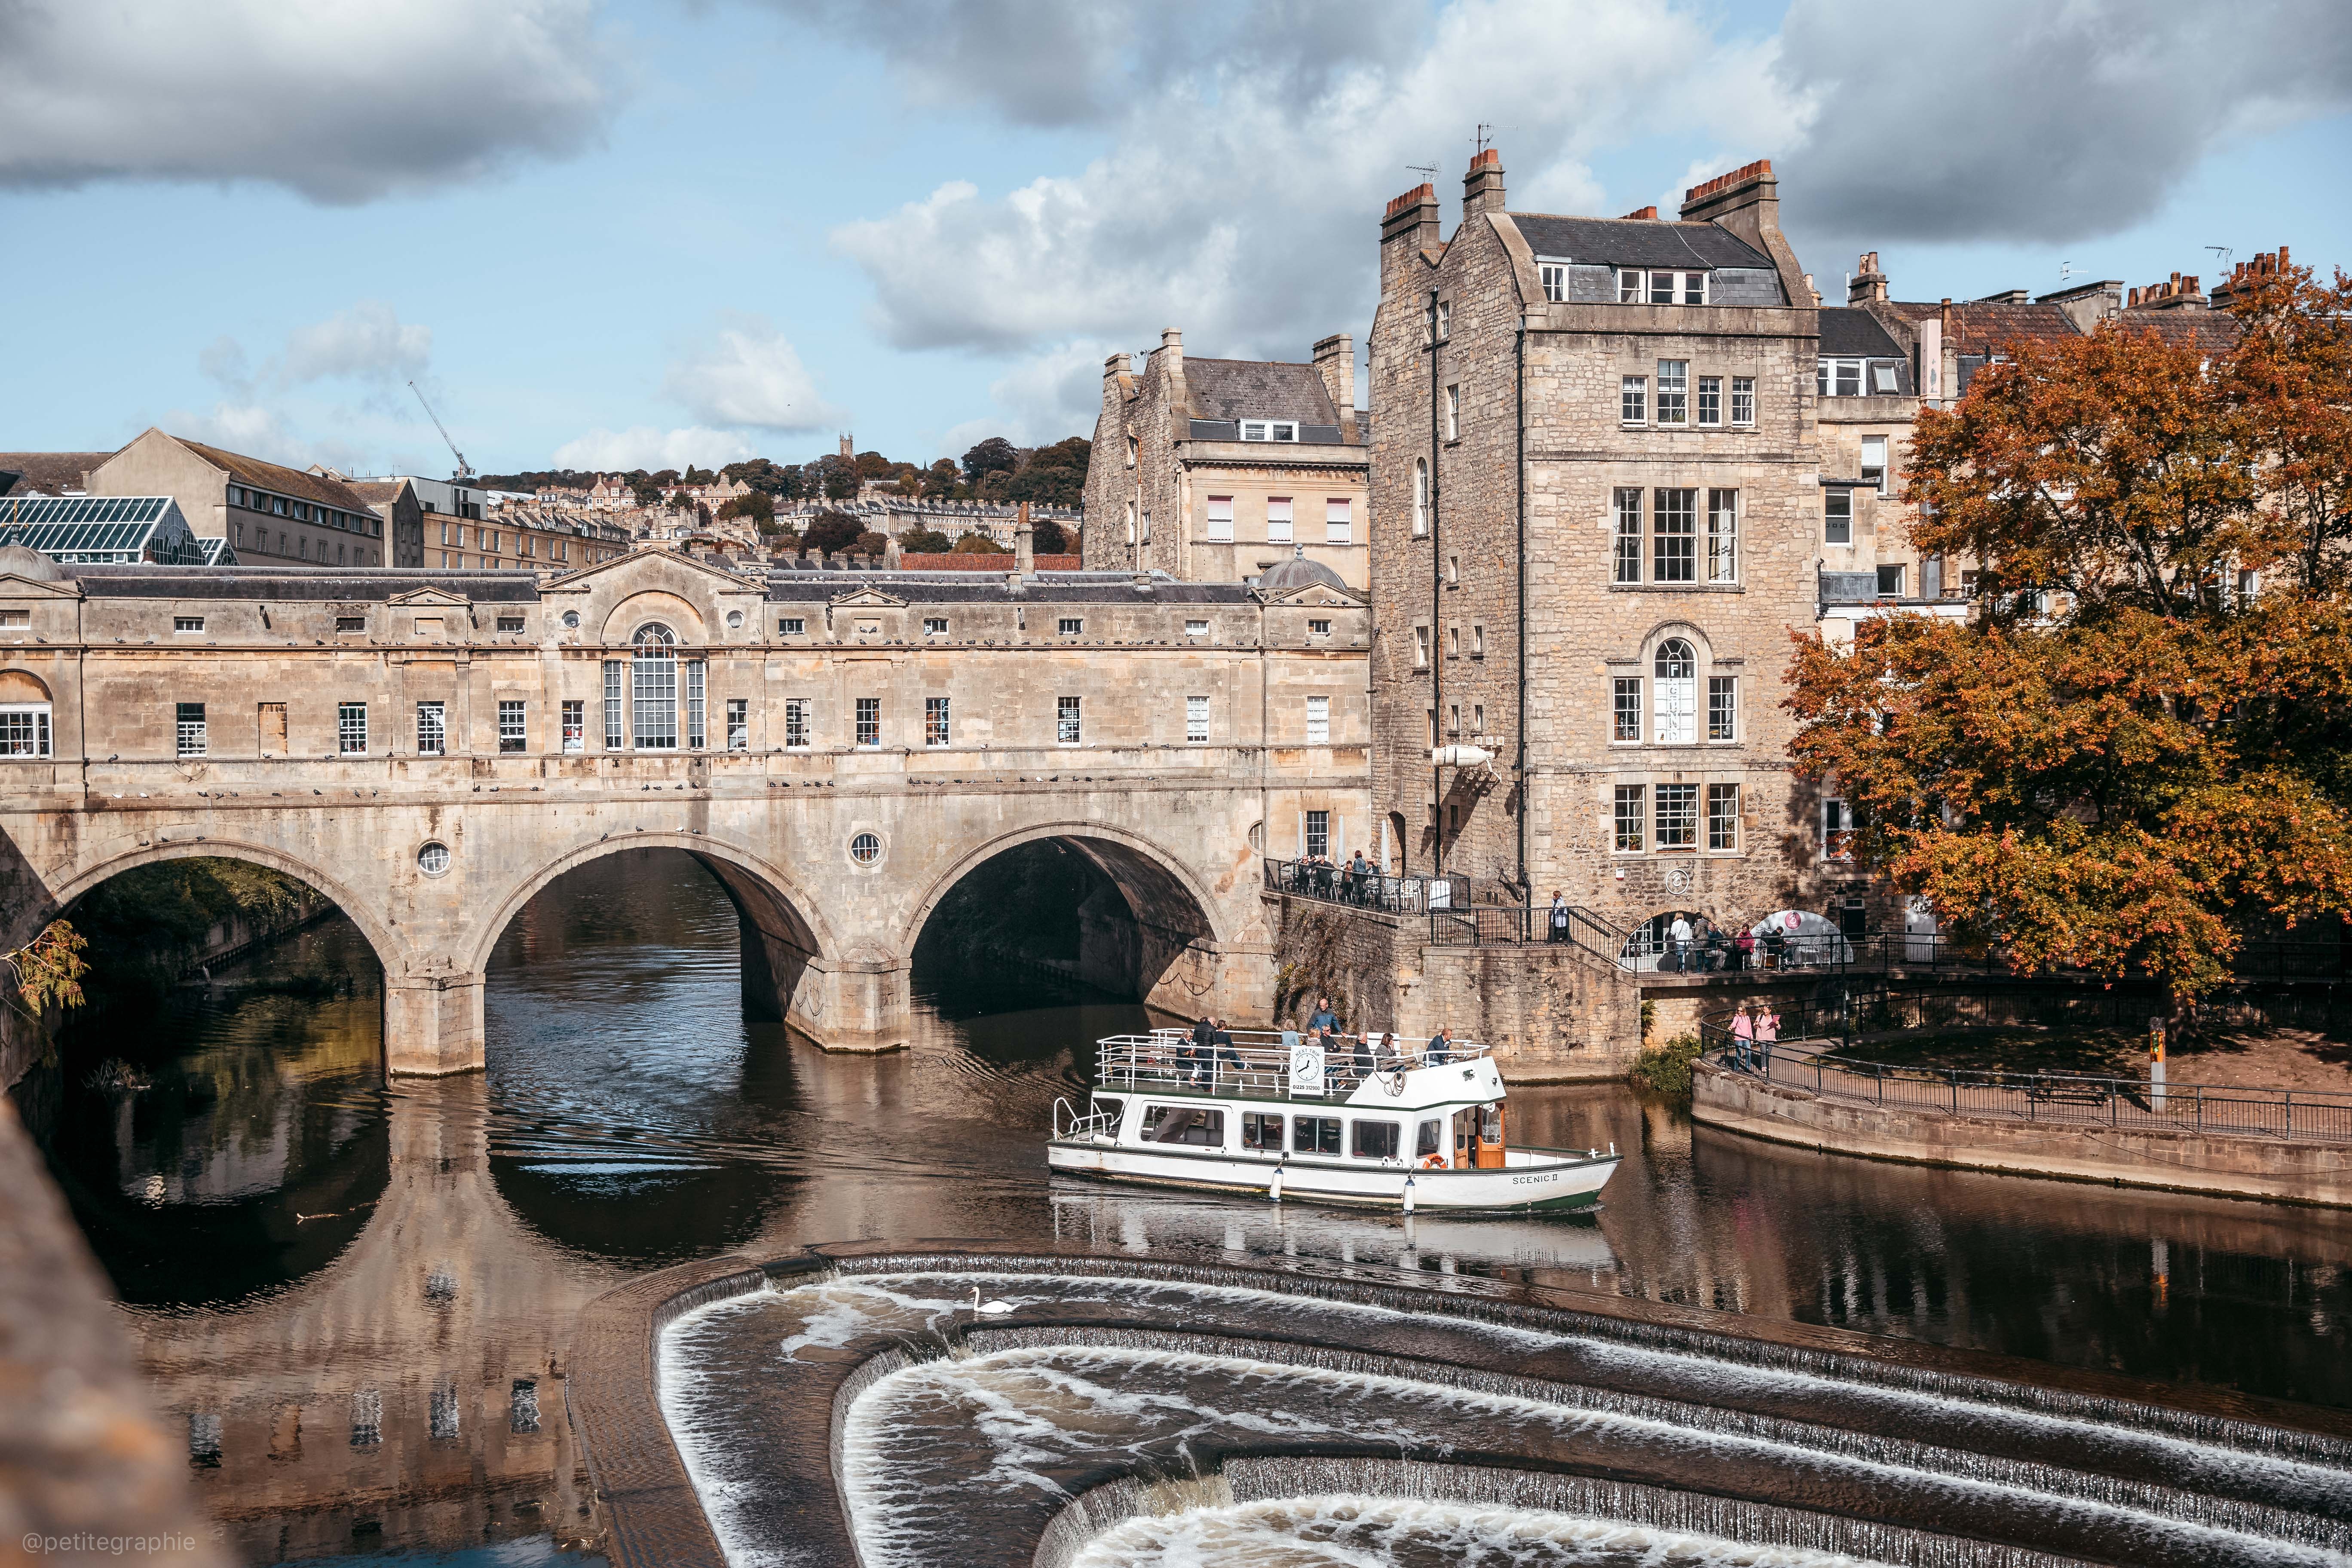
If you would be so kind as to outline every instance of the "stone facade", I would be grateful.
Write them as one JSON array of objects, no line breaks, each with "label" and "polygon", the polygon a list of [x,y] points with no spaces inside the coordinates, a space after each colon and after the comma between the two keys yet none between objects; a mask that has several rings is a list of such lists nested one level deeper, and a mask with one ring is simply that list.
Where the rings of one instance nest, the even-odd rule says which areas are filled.
[{"label": "stone facade", "polygon": [[[1376,804],[1390,820],[1391,867],[1447,869],[1528,887],[1540,905],[1554,889],[1627,929],[1672,910],[1704,911],[1724,925],[1841,900],[1859,880],[1823,858],[1819,803],[1788,771],[1789,719],[1777,705],[1791,634],[1811,631],[1823,518],[1816,378],[1819,315],[1808,282],[1778,229],[1776,187],[1768,164],[1694,189],[1679,221],[1566,219],[1507,211],[1500,159],[1489,150],[1466,176],[1464,224],[1444,243],[1429,186],[1392,202],[1382,226],[1381,302],[1372,334]],[[1432,747],[1473,746],[1491,762],[1433,765]]]},{"label": "stone facade", "polygon": [[1272,977],[1256,851],[1295,840],[1307,811],[1362,820],[1371,725],[1363,675],[1368,613],[1351,595],[1317,584],[1281,593],[1089,574],[999,579],[722,570],[671,551],[641,551],[569,574],[82,568],[74,575],[26,551],[1,563],[1,701],[42,716],[44,740],[0,761],[0,938],[16,944],[111,874],[154,859],[219,853],[271,866],[304,880],[349,913],[384,963],[389,1064],[394,1071],[453,1071],[480,1066],[482,965],[511,914],[562,870],[624,847],[668,845],[695,854],[726,885],[742,918],[747,1002],[836,1048],[883,1048],[904,1039],[912,949],[932,910],[963,875],[1003,851],[1045,837],[1071,845],[1120,890],[1126,919],[1087,968],[1179,1010],[1262,1016]]},{"label": "stone facade", "polygon": [[89,493],[110,496],[172,495],[196,535],[226,539],[245,564],[375,568],[387,563],[383,520],[362,497],[337,477],[298,470],[179,438],[151,427],[88,474]]},{"label": "stone facade", "polygon": [[608,514],[591,514],[524,507],[497,508],[485,521],[435,515],[420,519],[421,542],[415,565],[443,570],[494,571],[514,569],[567,572],[613,560],[633,548],[632,530]]},{"label": "stone facade", "polygon": [[1353,589],[1368,586],[1370,534],[1363,424],[1354,407],[1355,357],[1352,339],[1339,334],[1317,343],[1313,364],[1186,358],[1180,332],[1171,329],[1139,374],[1123,353],[1108,359],[1086,494],[1084,554],[1090,566],[1160,570],[1187,581],[1241,582],[1298,552],[1329,568]]}]

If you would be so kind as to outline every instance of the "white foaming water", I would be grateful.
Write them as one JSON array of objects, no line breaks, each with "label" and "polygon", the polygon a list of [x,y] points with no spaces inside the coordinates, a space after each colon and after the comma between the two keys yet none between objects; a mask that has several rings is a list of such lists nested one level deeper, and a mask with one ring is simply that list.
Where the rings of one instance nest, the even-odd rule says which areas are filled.
[{"label": "white foaming water", "polygon": [[1544,1511],[1352,1496],[1283,1500],[1131,1519],[1096,1536],[1072,1561],[1071,1568],[1884,1568],[1861,1559],[1792,1547],[1747,1546],[1722,1539]]}]

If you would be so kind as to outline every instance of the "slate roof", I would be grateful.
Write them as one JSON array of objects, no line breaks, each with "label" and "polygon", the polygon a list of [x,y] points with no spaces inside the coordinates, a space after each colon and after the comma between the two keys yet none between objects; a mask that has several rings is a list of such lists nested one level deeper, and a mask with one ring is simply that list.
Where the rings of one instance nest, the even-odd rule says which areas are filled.
[{"label": "slate roof", "polygon": [[1026,580],[1017,595],[1003,581],[976,582],[957,574],[845,572],[779,572],[770,579],[766,598],[769,602],[820,604],[863,588],[911,603],[1121,604],[1243,604],[1252,602],[1252,592],[1246,584],[1188,583],[1154,575],[1149,592],[1138,592],[1131,574],[1117,573],[1041,573]]},{"label": "slate roof", "polygon": [[1746,268],[1771,269],[1771,259],[1716,223],[1593,218],[1511,212],[1509,216],[1537,256],[1585,263],[1646,268]]},{"label": "slate roof", "polygon": [[352,512],[369,511],[368,504],[345,483],[175,437],[180,444],[244,484]]},{"label": "slate roof", "polygon": [[[2238,318],[2225,311],[2174,308],[2162,310],[2125,310],[2114,317],[2118,329],[2133,331],[2154,331],[2168,343],[2195,347],[2207,353],[2224,353],[2235,346],[2242,331]],[[5,467],[5,459],[0,458],[0,467]]]},{"label": "slate roof", "polygon": [[1865,309],[1850,308],[1823,308],[1820,311],[1820,354],[1827,357],[1898,359],[1908,357],[1885,329]]},{"label": "slate roof", "polygon": [[35,489],[55,496],[68,489],[79,491],[83,487],[83,476],[115,455],[110,452],[46,452],[0,453],[0,496],[21,494]]},{"label": "slate roof", "polygon": [[290,571],[277,567],[199,567],[159,568],[142,565],[77,565],[70,574],[89,597],[257,600],[290,603],[322,601],[353,602],[382,601],[426,587],[437,587],[478,604],[530,603],[539,600],[537,577],[532,573],[379,568],[358,573],[343,571]]},{"label": "slate roof", "polygon": [[[1977,301],[1954,304],[1950,310],[1952,327],[1945,346],[1958,353],[1979,354],[1996,351],[2007,343],[2021,340],[2064,342],[2083,335],[2066,312],[2056,303],[2013,304]],[[1940,316],[1943,308],[1936,302],[1890,301],[1893,309],[1909,320],[1922,321]]]},{"label": "slate roof", "polygon": [[1281,419],[1336,427],[1340,416],[1313,364],[1186,357],[1183,373],[1191,399],[1190,417],[1207,420]]},{"label": "slate roof", "polygon": [[371,506],[394,504],[403,491],[411,488],[411,480],[403,478],[392,479],[345,480],[346,488]]}]

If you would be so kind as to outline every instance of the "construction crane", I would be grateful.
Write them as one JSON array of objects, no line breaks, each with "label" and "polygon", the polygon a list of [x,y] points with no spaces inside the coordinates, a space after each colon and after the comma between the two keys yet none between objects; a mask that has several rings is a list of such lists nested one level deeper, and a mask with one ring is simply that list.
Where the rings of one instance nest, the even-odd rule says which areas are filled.
[{"label": "construction crane", "polygon": [[461,481],[471,480],[475,474],[461,451],[456,447],[454,441],[415,382],[411,380],[407,384],[450,448],[457,462],[455,478]]}]

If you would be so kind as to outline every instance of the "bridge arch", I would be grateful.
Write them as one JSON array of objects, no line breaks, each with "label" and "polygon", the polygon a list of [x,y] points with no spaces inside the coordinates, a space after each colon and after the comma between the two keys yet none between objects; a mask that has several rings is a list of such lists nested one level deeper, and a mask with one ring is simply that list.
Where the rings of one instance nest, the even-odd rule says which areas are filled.
[{"label": "bridge arch", "polygon": [[472,945],[461,961],[470,973],[483,973],[498,941],[526,904],[563,873],[620,851],[671,847],[690,856],[719,882],[737,912],[742,944],[742,984],[746,1005],[755,1018],[783,1019],[799,1001],[804,1014],[820,1016],[824,1006],[809,971],[842,950],[813,894],[781,867],[734,844],[691,832],[630,832],[578,844],[544,864],[511,889],[471,938]]},{"label": "bridge arch", "polygon": [[346,882],[274,846],[209,836],[183,842],[158,842],[120,854],[78,871],[48,889],[48,907],[26,921],[24,929],[9,933],[10,945],[15,946],[68,911],[80,900],[116,876],[145,865],[183,858],[228,858],[260,865],[297,879],[331,900],[361,931],[389,977],[403,969],[406,948],[378,910]]},{"label": "bridge arch", "polygon": [[1029,846],[1050,842],[1076,855],[1114,889],[1131,932],[1106,930],[1094,910],[1079,909],[1078,952],[1069,973],[1104,990],[1132,990],[1137,998],[1180,1010],[1192,1007],[1212,987],[1217,954],[1232,934],[1220,927],[1220,901],[1175,851],[1144,836],[1095,820],[1066,820],[1033,824],[992,837],[967,849],[924,888],[901,928],[898,960],[911,970],[918,946],[956,889],[982,867]]}]

